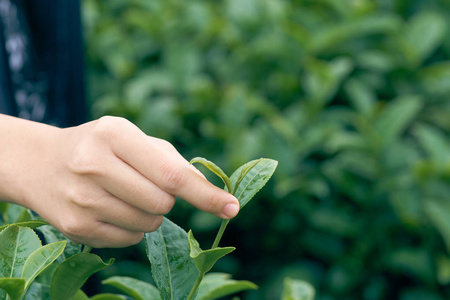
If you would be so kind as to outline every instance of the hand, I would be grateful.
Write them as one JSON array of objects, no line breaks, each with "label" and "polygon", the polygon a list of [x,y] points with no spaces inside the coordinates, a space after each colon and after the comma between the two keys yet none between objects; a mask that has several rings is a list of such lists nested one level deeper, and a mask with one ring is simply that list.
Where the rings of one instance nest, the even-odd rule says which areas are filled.
[{"label": "hand", "polygon": [[[142,238],[144,233],[154,231],[162,224],[163,216],[171,210],[175,202],[175,196],[179,196],[199,209],[212,213],[221,218],[232,218],[238,213],[239,203],[235,197],[210,183],[192,166],[181,156],[171,144],[163,140],[148,136],[127,120],[115,117],[105,117],[76,127],[61,129],[41,124],[20,120],[27,123],[23,129],[33,130],[33,145],[25,139],[16,145],[15,155],[19,158],[16,162],[17,171],[11,166],[13,184],[10,192],[4,194],[17,203],[31,208],[74,242],[86,244],[95,247],[122,247],[138,243]],[[15,176],[20,179],[19,183],[14,180]]]}]

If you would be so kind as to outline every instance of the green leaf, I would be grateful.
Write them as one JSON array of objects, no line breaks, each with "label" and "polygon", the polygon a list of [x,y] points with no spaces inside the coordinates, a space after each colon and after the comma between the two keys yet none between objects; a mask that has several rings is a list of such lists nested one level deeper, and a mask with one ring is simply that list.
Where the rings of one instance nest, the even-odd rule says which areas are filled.
[{"label": "green leaf", "polygon": [[47,285],[33,281],[29,288],[26,291],[22,298],[22,300],[50,300],[49,289],[48,285]]},{"label": "green leaf", "polygon": [[388,33],[397,30],[401,24],[399,17],[395,15],[383,13],[385,14],[374,14],[365,18],[356,18],[356,20],[339,24],[333,24],[333,26],[324,26],[324,29],[319,31],[314,34],[314,38],[309,46],[311,52],[316,53],[333,49],[341,43],[361,37],[379,33]]},{"label": "green leaf", "polygon": [[147,254],[151,264],[152,274],[156,284],[161,294],[162,300],[182,299],[186,299],[199,274],[194,262],[190,256],[190,252],[187,233],[178,226],[165,217],[163,222],[159,229],[151,233],[145,233]]},{"label": "green leaf", "polygon": [[70,299],[83,285],[91,275],[105,268],[113,263],[115,259],[111,259],[105,264],[99,256],[88,253],[79,253],[69,258],[58,266],[54,272],[50,286],[50,294],[52,299]]},{"label": "green leaf", "polygon": [[247,281],[241,281],[233,280],[229,274],[217,273],[210,273],[205,275],[205,276],[199,287],[198,293],[196,299],[199,300],[209,300],[216,299],[239,292],[245,290],[253,289],[257,289],[257,287],[254,283]]},{"label": "green leaf", "polygon": [[10,204],[10,203],[0,201],[0,222],[4,224],[8,224],[9,222],[8,218],[6,213]]},{"label": "green leaf", "polygon": [[32,219],[31,216],[30,211],[26,208],[17,204],[9,203],[9,204],[5,213],[6,215],[7,223],[13,223],[29,221]]},{"label": "green leaf", "polygon": [[[7,292],[11,300],[19,300],[21,297],[25,290],[25,286],[26,280],[23,278],[0,278],[0,289],[1,289]],[[0,298],[2,295],[2,291],[0,290]]]},{"label": "green leaf", "polygon": [[283,293],[282,300],[313,300],[315,296],[315,290],[313,286],[306,282],[301,280],[295,280],[287,277],[284,281],[284,288]]},{"label": "green leaf", "polygon": [[27,279],[26,288],[28,288],[33,280],[57,258],[63,251],[66,245],[66,241],[60,241],[41,247],[33,252],[26,261],[22,271],[22,278]]},{"label": "green leaf", "polygon": [[434,199],[429,198],[424,200],[425,211],[429,219],[434,225],[443,237],[448,253],[450,253],[450,202],[443,200],[441,201]]},{"label": "green leaf", "polygon": [[59,264],[57,261],[56,261],[51,264],[45,269],[41,272],[34,282],[38,282],[48,287],[49,287],[54,273]]},{"label": "green leaf", "polygon": [[318,104],[323,104],[328,101],[330,101],[338,90],[342,81],[345,79],[354,67],[353,63],[349,58],[340,57],[330,61],[326,61],[315,59],[309,59],[305,66],[307,71],[304,76],[303,84],[307,97]]},{"label": "green leaf", "polygon": [[[245,176],[241,181],[234,195],[239,201],[241,210],[253,197],[267,182],[270,179],[276,168],[278,163],[277,161],[271,159],[267,159],[263,158],[251,169],[248,172]],[[233,184],[236,184],[240,176],[242,170],[251,165],[254,164],[254,161],[250,161],[239,168],[234,172],[230,179]]]},{"label": "green leaf", "polygon": [[242,168],[238,177],[234,185],[233,193],[232,194],[234,195],[242,180],[254,166],[258,164],[263,158],[259,158],[261,159],[251,161]]},{"label": "green leaf", "polygon": [[89,298],[82,290],[78,290],[71,300],[89,300]]},{"label": "green leaf", "polygon": [[[48,225],[48,223],[44,221],[35,220],[33,221],[29,221],[19,222],[11,224],[10,225],[15,225],[21,227],[28,227],[32,229],[35,229],[41,226]],[[0,232],[8,226],[10,226],[8,225],[2,225],[4,226],[0,226]]]},{"label": "green leaf", "polygon": [[377,100],[374,92],[371,86],[363,80],[354,78],[348,80],[344,85],[345,91],[351,103],[355,108],[359,112],[366,115],[371,113],[375,106]]},{"label": "green leaf", "polygon": [[443,62],[435,63],[423,68],[419,73],[419,78],[420,76],[422,86],[427,90],[427,92],[435,96],[437,95],[446,97],[450,91],[450,61],[445,61]]},{"label": "green leaf", "polygon": [[231,193],[232,189],[232,185],[230,180],[228,176],[222,171],[222,169],[212,162],[201,157],[194,157],[190,162],[190,164],[199,163],[203,164],[206,167],[222,179],[226,186],[227,190]]},{"label": "green leaf", "polygon": [[81,252],[82,245],[73,243],[71,240],[57,230],[57,229],[50,225],[38,227],[38,231],[42,233],[47,244],[48,244],[60,241],[66,241],[67,243],[61,256],[58,257],[57,260],[60,264],[69,257]]},{"label": "green leaf", "polygon": [[189,231],[188,235],[189,237],[190,257],[194,259],[194,262],[197,268],[201,273],[205,273],[209,271],[219,259],[235,250],[235,247],[229,247],[221,248],[217,247],[212,249],[206,250],[202,250],[199,245],[198,241],[194,237],[192,231]]},{"label": "green leaf", "polygon": [[42,246],[38,237],[32,229],[25,227],[19,227],[15,225],[11,225],[4,229],[0,234],[0,257],[2,258],[0,261],[0,277],[21,277],[23,267],[28,257],[37,249]]},{"label": "green leaf", "polygon": [[444,40],[447,27],[446,22],[441,13],[425,11],[414,16],[407,26],[405,34],[403,35],[407,42],[407,46],[405,56],[410,60],[413,65],[417,65],[423,62],[442,42]]},{"label": "green leaf", "polygon": [[414,134],[417,138],[419,142],[426,152],[428,156],[440,166],[444,166],[446,164],[450,162],[450,141],[445,133],[440,130],[436,127],[424,124],[418,124],[414,129]]},{"label": "green leaf", "polygon": [[152,285],[148,283],[134,278],[121,276],[115,276],[102,281],[103,284],[107,284],[113,286],[117,288],[123,292],[137,300],[160,300],[161,298],[160,294],[157,288]]},{"label": "green leaf", "polygon": [[[130,299],[130,298],[120,295],[113,294],[107,293],[103,293],[105,294],[99,294],[94,296],[89,299],[92,300],[126,300]],[[150,298],[149,300],[151,300]]]},{"label": "green leaf", "polygon": [[418,114],[423,106],[423,101],[421,97],[408,95],[410,96],[403,96],[398,98],[386,105],[386,106],[376,121],[374,125],[379,135],[383,137],[383,140],[386,146],[403,133]]}]

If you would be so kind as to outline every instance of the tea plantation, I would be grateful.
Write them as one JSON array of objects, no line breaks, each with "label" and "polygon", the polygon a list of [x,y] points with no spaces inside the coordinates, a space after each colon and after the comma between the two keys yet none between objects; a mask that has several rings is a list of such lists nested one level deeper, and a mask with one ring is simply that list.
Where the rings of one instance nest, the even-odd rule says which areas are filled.
[{"label": "tea plantation", "polygon": [[[252,280],[260,289],[239,295],[243,300],[279,299],[283,280],[287,276],[308,281],[317,289],[317,300],[363,299],[438,300],[450,299],[450,4],[447,0],[179,0],[83,0],[86,48],[87,79],[92,119],[108,114],[126,117],[150,135],[166,139],[175,145],[187,160],[199,155],[215,162],[226,172],[231,172],[247,161],[261,157],[271,158],[280,162],[273,178],[251,203],[230,224],[221,244],[237,246],[238,251],[218,262],[215,270],[233,273],[233,278]],[[180,199],[169,217],[187,230],[192,227],[200,243],[210,243],[220,223],[219,219],[193,209]],[[103,271],[100,276],[129,275],[150,281],[150,267],[140,246],[104,253],[116,257],[116,263]]]}]

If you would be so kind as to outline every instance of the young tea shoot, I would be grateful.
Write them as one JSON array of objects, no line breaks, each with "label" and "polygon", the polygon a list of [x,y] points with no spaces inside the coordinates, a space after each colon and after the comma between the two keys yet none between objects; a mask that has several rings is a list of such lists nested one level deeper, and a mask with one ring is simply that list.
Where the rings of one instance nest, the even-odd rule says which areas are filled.
[{"label": "young tea shoot", "polygon": [[[247,281],[237,281],[230,279],[230,275],[214,273],[207,274],[219,259],[233,251],[235,247],[218,247],[219,243],[230,220],[223,220],[211,248],[203,251],[191,231],[188,233],[166,218],[158,231],[146,234],[147,254],[152,266],[152,274],[160,293],[162,300],[185,299],[189,300],[194,299],[200,300],[213,299],[248,289],[255,289],[256,285]],[[241,210],[269,180],[277,167],[277,161],[271,159],[261,158],[249,162],[238,168],[229,178],[222,169],[212,162],[200,157],[196,157],[190,161],[191,164],[200,163],[222,179],[225,185],[224,189],[237,197]]]}]

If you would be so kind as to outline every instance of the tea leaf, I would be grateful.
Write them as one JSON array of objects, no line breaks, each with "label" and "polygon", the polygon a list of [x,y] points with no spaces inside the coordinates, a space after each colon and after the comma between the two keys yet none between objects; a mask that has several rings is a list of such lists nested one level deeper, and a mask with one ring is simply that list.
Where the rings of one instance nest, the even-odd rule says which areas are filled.
[{"label": "tea leaf", "polygon": [[32,229],[33,229],[37,228],[41,226],[48,225],[48,223],[44,221],[34,220],[33,221],[29,221],[19,222],[13,224],[9,224],[1,226],[0,227],[0,232],[8,226],[13,225],[15,225],[21,227],[28,227]]},{"label": "tea leaf", "polygon": [[22,206],[15,204],[10,203],[7,208],[5,212],[6,216],[7,219],[10,224],[19,222],[30,221],[31,217],[28,209]]},{"label": "tea leaf", "polygon": [[242,168],[237,180],[236,181],[234,185],[233,195],[234,195],[242,180],[255,165],[259,163],[262,159],[261,157],[260,159],[251,161],[250,163],[245,165],[246,166]]},{"label": "tea leaf", "polygon": [[22,278],[25,278],[27,280],[26,285],[26,289],[30,286],[31,282],[59,256],[63,251],[66,245],[66,241],[62,241],[50,244],[39,248],[30,255],[26,261],[22,271]]},{"label": "tea leaf", "polygon": [[154,279],[163,300],[182,299],[186,299],[200,272],[196,268],[194,261],[190,256],[190,252],[187,233],[177,225],[165,218],[159,229],[153,232],[145,234],[148,257],[151,263],[152,273]]},{"label": "tea leaf", "polygon": [[32,229],[25,227],[19,227],[15,225],[10,225],[0,233],[0,277],[20,277],[22,273],[22,270],[27,258],[37,249],[42,246],[38,237]]},{"label": "tea leaf", "polygon": [[5,224],[9,223],[8,217],[6,213],[10,204],[11,203],[4,202],[0,202],[0,224]]},{"label": "tea leaf", "polygon": [[436,12],[424,11],[414,16],[407,26],[404,37],[408,44],[404,46],[408,46],[405,56],[410,59],[413,65],[419,65],[441,44],[445,37],[447,28],[446,21],[442,16],[442,15]]},{"label": "tea leaf", "polygon": [[199,163],[203,164],[206,167],[220,177],[225,184],[228,191],[229,192],[231,193],[232,189],[232,185],[230,180],[228,176],[222,171],[222,169],[212,162],[201,157],[194,157],[190,162],[190,164]]},{"label": "tea leaf", "polygon": [[245,290],[253,289],[257,289],[257,287],[254,283],[247,281],[241,281],[233,280],[229,274],[217,273],[210,273],[205,276],[199,288],[196,300],[210,300],[215,299],[236,293]]},{"label": "tea leaf", "polygon": [[50,286],[50,294],[52,299],[70,299],[82,286],[92,274],[105,268],[113,263],[115,259],[111,259],[105,264],[99,256],[88,253],[79,253],[69,258],[58,266],[54,272]]},{"label": "tea leaf", "polygon": [[287,277],[284,281],[284,288],[283,293],[282,300],[313,300],[315,296],[315,290],[313,286],[306,282],[301,280],[295,280]]},{"label": "tea leaf", "polygon": [[42,226],[37,229],[42,233],[47,244],[48,244],[60,241],[66,241],[67,243],[61,256],[58,257],[57,260],[60,264],[67,259],[66,258],[70,257],[76,254],[81,252],[82,245],[74,243],[64,235],[61,233],[51,225],[45,225],[47,226]]},{"label": "tea leaf", "polygon": [[438,165],[443,166],[450,162],[450,142],[447,137],[446,133],[445,133],[437,128],[426,124],[419,124],[414,128],[413,132],[417,139],[420,144],[425,151],[428,156]]},{"label": "tea leaf", "polygon": [[[239,201],[241,210],[253,197],[267,182],[270,179],[276,168],[278,163],[277,161],[271,159],[267,159],[263,158],[256,164],[246,173],[245,177],[241,179],[240,183],[235,192],[234,195]],[[230,178],[230,179],[234,186],[238,181],[242,170],[244,170],[249,166],[253,165],[255,161],[250,161],[242,166],[236,170]]]},{"label": "tea leaf", "polygon": [[410,124],[419,113],[423,106],[423,98],[416,96],[406,95],[397,98],[388,104],[387,104],[377,120],[374,123],[375,128],[381,137],[383,135],[383,142],[387,145],[403,134]]},{"label": "tea leaf", "polygon": [[433,198],[429,198],[424,200],[425,211],[431,223],[434,224],[442,236],[444,241],[447,248],[448,253],[450,253],[450,202],[445,200],[439,201]]},{"label": "tea leaf", "polygon": [[157,300],[161,299],[160,293],[157,288],[152,285],[148,283],[134,278],[128,277],[119,276],[115,276],[102,281],[103,284],[111,285],[117,288],[123,292],[137,300]]},{"label": "tea leaf", "polygon": [[88,296],[81,290],[78,290],[74,296],[73,296],[71,300],[89,300]]},{"label": "tea leaf", "polygon": [[190,257],[194,259],[195,264],[197,268],[200,272],[205,273],[209,271],[219,259],[235,250],[235,248],[233,247],[218,248],[218,247],[212,249],[206,250],[202,250],[199,245],[198,241],[194,237],[192,231],[189,231],[188,235],[189,237]]},{"label": "tea leaf", "polygon": [[21,297],[25,289],[25,285],[26,281],[24,278],[0,278],[0,298],[2,295],[2,290],[6,291],[11,299],[12,300],[19,300]]},{"label": "tea leaf", "polygon": [[36,282],[36,280],[31,283],[31,284],[22,297],[23,300],[49,300],[50,298],[48,285],[41,283]]}]

